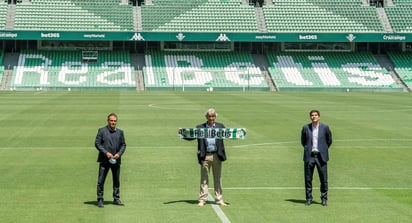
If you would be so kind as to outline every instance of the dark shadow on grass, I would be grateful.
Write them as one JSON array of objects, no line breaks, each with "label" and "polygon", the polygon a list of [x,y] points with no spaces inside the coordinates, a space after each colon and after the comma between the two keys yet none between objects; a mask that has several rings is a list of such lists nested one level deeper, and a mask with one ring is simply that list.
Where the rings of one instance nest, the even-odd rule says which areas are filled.
[{"label": "dark shadow on grass", "polygon": [[[172,201],[164,202],[164,204],[170,204],[181,203],[194,204],[198,204],[198,200],[175,200],[177,201]],[[214,204],[214,202],[206,201],[206,204]]]},{"label": "dark shadow on grass", "polygon": [[177,201],[172,201],[164,202],[164,204],[168,204],[181,203],[196,204],[198,203],[198,200],[175,200]]},{"label": "dark shadow on grass", "polygon": [[305,204],[306,202],[306,200],[296,199],[287,199],[285,200],[293,203],[300,203]]},{"label": "dark shadow on grass", "polygon": [[[177,201],[172,201],[164,202],[164,204],[171,204],[180,203],[195,204],[197,205],[198,204],[198,200],[175,200]],[[217,204],[213,201],[207,201],[204,203],[209,204]],[[228,206],[230,204],[226,202],[225,202]]]},{"label": "dark shadow on grass", "polygon": [[[97,207],[97,201],[84,201],[86,202],[82,202],[87,205],[92,205]],[[104,205],[113,204],[113,202],[109,201],[104,201],[104,203],[103,201]]]},{"label": "dark shadow on grass", "polygon": [[[293,203],[306,204],[306,200],[298,199],[286,199],[285,201],[291,202]],[[312,204],[320,204],[319,202],[313,201],[312,200]]]}]

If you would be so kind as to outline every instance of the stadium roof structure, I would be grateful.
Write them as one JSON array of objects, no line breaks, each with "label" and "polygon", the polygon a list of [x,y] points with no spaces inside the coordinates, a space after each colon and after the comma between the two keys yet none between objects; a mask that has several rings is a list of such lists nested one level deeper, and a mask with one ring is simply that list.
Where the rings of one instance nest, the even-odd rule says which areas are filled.
[{"label": "stadium roof structure", "polygon": [[134,6],[123,0],[24,0],[15,4],[0,3],[0,39],[7,40],[93,40],[126,41],[196,41],[275,42],[412,42],[412,0],[389,0],[387,5],[379,7],[369,5],[369,1],[363,0],[266,0],[262,7],[257,7],[244,0],[147,0],[140,6]]}]

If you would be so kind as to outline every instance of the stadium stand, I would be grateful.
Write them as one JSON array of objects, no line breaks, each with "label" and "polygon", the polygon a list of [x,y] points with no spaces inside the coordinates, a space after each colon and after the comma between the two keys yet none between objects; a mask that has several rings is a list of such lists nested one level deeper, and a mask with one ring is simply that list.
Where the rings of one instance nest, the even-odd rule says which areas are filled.
[{"label": "stadium stand", "polygon": [[[381,1],[355,0],[265,0],[265,4],[250,4],[257,1],[239,0],[147,0],[143,1],[113,0],[20,0],[0,2],[0,35],[5,50],[20,56],[11,76],[9,60],[5,75],[4,66],[0,66],[0,78],[7,76],[7,89],[128,89],[139,90],[168,90],[177,88],[203,90],[235,90],[244,89],[260,91],[273,90],[274,83],[278,90],[293,89],[322,89],[335,90],[354,89],[396,91],[403,89],[396,82],[399,78],[411,91],[411,66],[407,64],[411,54],[399,52],[403,50],[411,51],[412,15],[412,0],[397,0]],[[368,50],[381,55],[397,47],[400,51],[387,54],[396,66],[392,69],[380,64],[371,53],[355,52]],[[93,31],[108,34],[100,39],[89,39],[82,34]],[[130,51],[139,51],[139,65],[132,67]],[[94,61],[84,61],[85,55],[74,49],[91,52],[87,57]],[[46,36],[42,32],[56,32],[56,36]],[[59,32],[72,34],[60,38]],[[209,42],[203,42],[203,36],[207,36]],[[110,35],[122,36],[120,40]],[[182,39],[180,35],[194,38]],[[365,42],[370,36],[373,41]],[[27,35],[29,40],[20,38]],[[265,60],[259,61],[257,55]],[[308,52],[309,50],[325,52]],[[393,69],[399,77],[394,76]],[[283,41],[290,38],[294,41]]]},{"label": "stadium stand", "polygon": [[412,58],[412,52],[406,52],[402,53],[396,52],[389,52],[388,55],[392,61],[395,65],[395,71],[396,71],[398,75],[404,83],[406,85],[410,88],[412,89],[412,62],[411,64]]},{"label": "stadium stand", "polygon": [[386,89],[389,91],[402,91],[402,88],[396,84],[394,80],[387,70],[381,67],[371,53],[350,53],[306,52],[298,52],[296,53],[273,53],[268,55],[268,59],[271,65],[269,69],[274,82],[278,88],[282,90],[291,89],[330,89],[334,90],[351,89]]},{"label": "stadium stand", "polygon": [[17,89],[24,90],[67,89],[69,88],[73,90],[80,89],[117,89],[136,90],[136,83],[133,69],[130,64],[130,56],[128,52],[121,51],[105,52],[99,52],[99,57],[96,63],[88,63],[82,62],[82,56],[80,51],[48,51],[26,50],[20,54],[18,64],[13,71],[11,87],[13,90]]},{"label": "stadium stand", "polygon": [[149,31],[153,30],[177,17],[185,12],[190,10],[198,6],[202,3],[207,2],[207,0],[195,0],[191,1],[181,0],[152,0],[153,4],[146,4],[141,6],[142,16],[142,25],[144,31]]},{"label": "stadium stand", "polygon": [[410,0],[392,0],[392,2],[396,5],[412,5],[412,1]]},{"label": "stadium stand", "polygon": [[167,31],[190,32],[258,32],[259,30],[256,21],[255,11],[253,6],[242,4],[242,0],[227,0],[223,1],[219,0],[200,1],[172,0],[153,1],[154,5],[146,5],[142,6],[142,22],[144,31]]},{"label": "stadium stand", "polygon": [[121,4],[115,0],[89,0],[85,1],[81,0],[52,0],[32,0],[28,3],[24,2],[16,4],[15,19],[14,29],[19,30],[71,31],[134,31],[132,15],[132,6],[125,4]]},{"label": "stadium stand", "polygon": [[[1,63],[0,66],[0,87],[1,85],[3,89],[2,82],[3,84],[3,80],[4,70],[5,72],[4,68],[3,63]],[[0,51],[0,62],[4,62],[3,61],[4,53],[4,51]]]},{"label": "stadium stand", "polygon": [[263,7],[267,29],[270,32],[305,32],[314,33],[331,32],[336,33],[343,32],[370,33],[383,32],[384,28],[379,19],[375,7],[367,6],[363,6],[361,0],[338,1],[324,0],[317,0],[313,1],[305,0],[297,0],[293,1],[287,0],[273,0],[273,5]]},{"label": "stadium stand", "polygon": [[409,5],[403,5],[401,4],[393,6],[386,6],[385,9],[386,12],[389,20],[392,27],[395,32],[403,33],[412,32],[412,2],[409,2]]},{"label": "stadium stand", "polygon": [[[142,31],[167,32],[230,32],[252,33],[267,32],[283,32],[340,33],[344,32],[359,33],[381,33],[387,31],[382,23],[379,13],[375,6],[366,5],[364,0],[348,0],[342,1],[320,0],[266,0],[271,2],[263,6],[263,13],[261,17],[254,6],[245,4],[243,0],[153,0],[141,5],[141,17],[135,16],[134,6],[119,0],[32,0],[30,1],[20,1],[16,5],[13,29],[18,30],[67,31],[136,31],[141,25]],[[385,11],[390,22],[396,32],[411,32],[411,11],[412,3],[408,0],[394,0],[394,6],[385,6]],[[0,5],[0,28],[6,26],[7,4],[3,1]]]},{"label": "stadium stand", "polygon": [[253,59],[249,53],[237,52],[227,52],[223,53],[207,52],[166,52],[152,51],[145,54],[146,66],[144,69],[144,77],[146,89],[160,89],[189,88],[201,90],[220,90],[238,90],[246,88],[257,91],[268,91],[269,87],[261,70],[254,65]]},{"label": "stadium stand", "polygon": [[4,2],[0,2],[0,30],[4,30],[6,26],[6,21],[8,6],[8,4]]}]

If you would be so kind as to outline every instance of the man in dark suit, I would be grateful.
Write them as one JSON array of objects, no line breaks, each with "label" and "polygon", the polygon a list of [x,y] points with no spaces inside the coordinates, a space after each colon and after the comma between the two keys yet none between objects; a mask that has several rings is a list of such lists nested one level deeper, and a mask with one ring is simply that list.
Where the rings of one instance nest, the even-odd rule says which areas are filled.
[{"label": "man in dark suit", "polygon": [[321,184],[320,188],[322,205],[327,206],[328,182],[327,163],[329,159],[329,155],[328,150],[332,143],[332,134],[328,125],[320,122],[320,112],[317,110],[311,110],[309,114],[310,114],[311,123],[304,125],[301,131],[301,143],[303,147],[304,151],[303,159],[304,163],[304,176],[305,180],[306,200],[306,205],[311,205],[313,200],[312,193],[312,182],[314,170],[315,166],[316,166]]},{"label": "man in dark suit", "polygon": [[104,207],[104,200],[103,196],[104,192],[104,186],[105,180],[109,170],[113,171],[112,172],[113,184],[113,204],[118,205],[124,205],[120,199],[120,172],[121,158],[125,151],[126,145],[123,130],[116,128],[118,116],[114,113],[110,113],[107,118],[108,124],[103,127],[98,129],[95,141],[95,147],[99,152],[97,162],[99,162],[99,170],[97,188],[97,204],[100,208]]},{"label": "man in dark suit", "polygon": [[[198,204],[200,206],[205,206],[208,195],[209,179],[209,175],[210,169],[212,169],[214,181],[215,201],[218,205],[224,206],[227,204],[223,201],[221,180],[222,162],[226,160],[225,146],[224,145],[223,139],[209,138],[197,138],[198,149],[197,153],[198,161],[201,167],[201,173],[200,188]],[[226,128],[222,123],[215,122],[217,115],[216,110],[210,107],[205,114],[207,121],[204,123],[197,125],[196,128]],[[188,139],[184,138],[187,140],[195,140],[193,139]]]}]

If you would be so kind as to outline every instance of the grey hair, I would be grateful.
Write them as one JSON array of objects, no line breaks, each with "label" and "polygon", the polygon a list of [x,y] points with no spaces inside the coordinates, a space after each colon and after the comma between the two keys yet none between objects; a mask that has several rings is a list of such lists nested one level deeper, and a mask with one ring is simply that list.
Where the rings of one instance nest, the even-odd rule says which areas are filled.
[{"label": "grey hair", "polygon": [[215,114],[216,118],[218,114],[217,113],[214,108],[210,108],[206,111],[205,116],[207,119],[208,117],[208,115],[213,114]]}]

